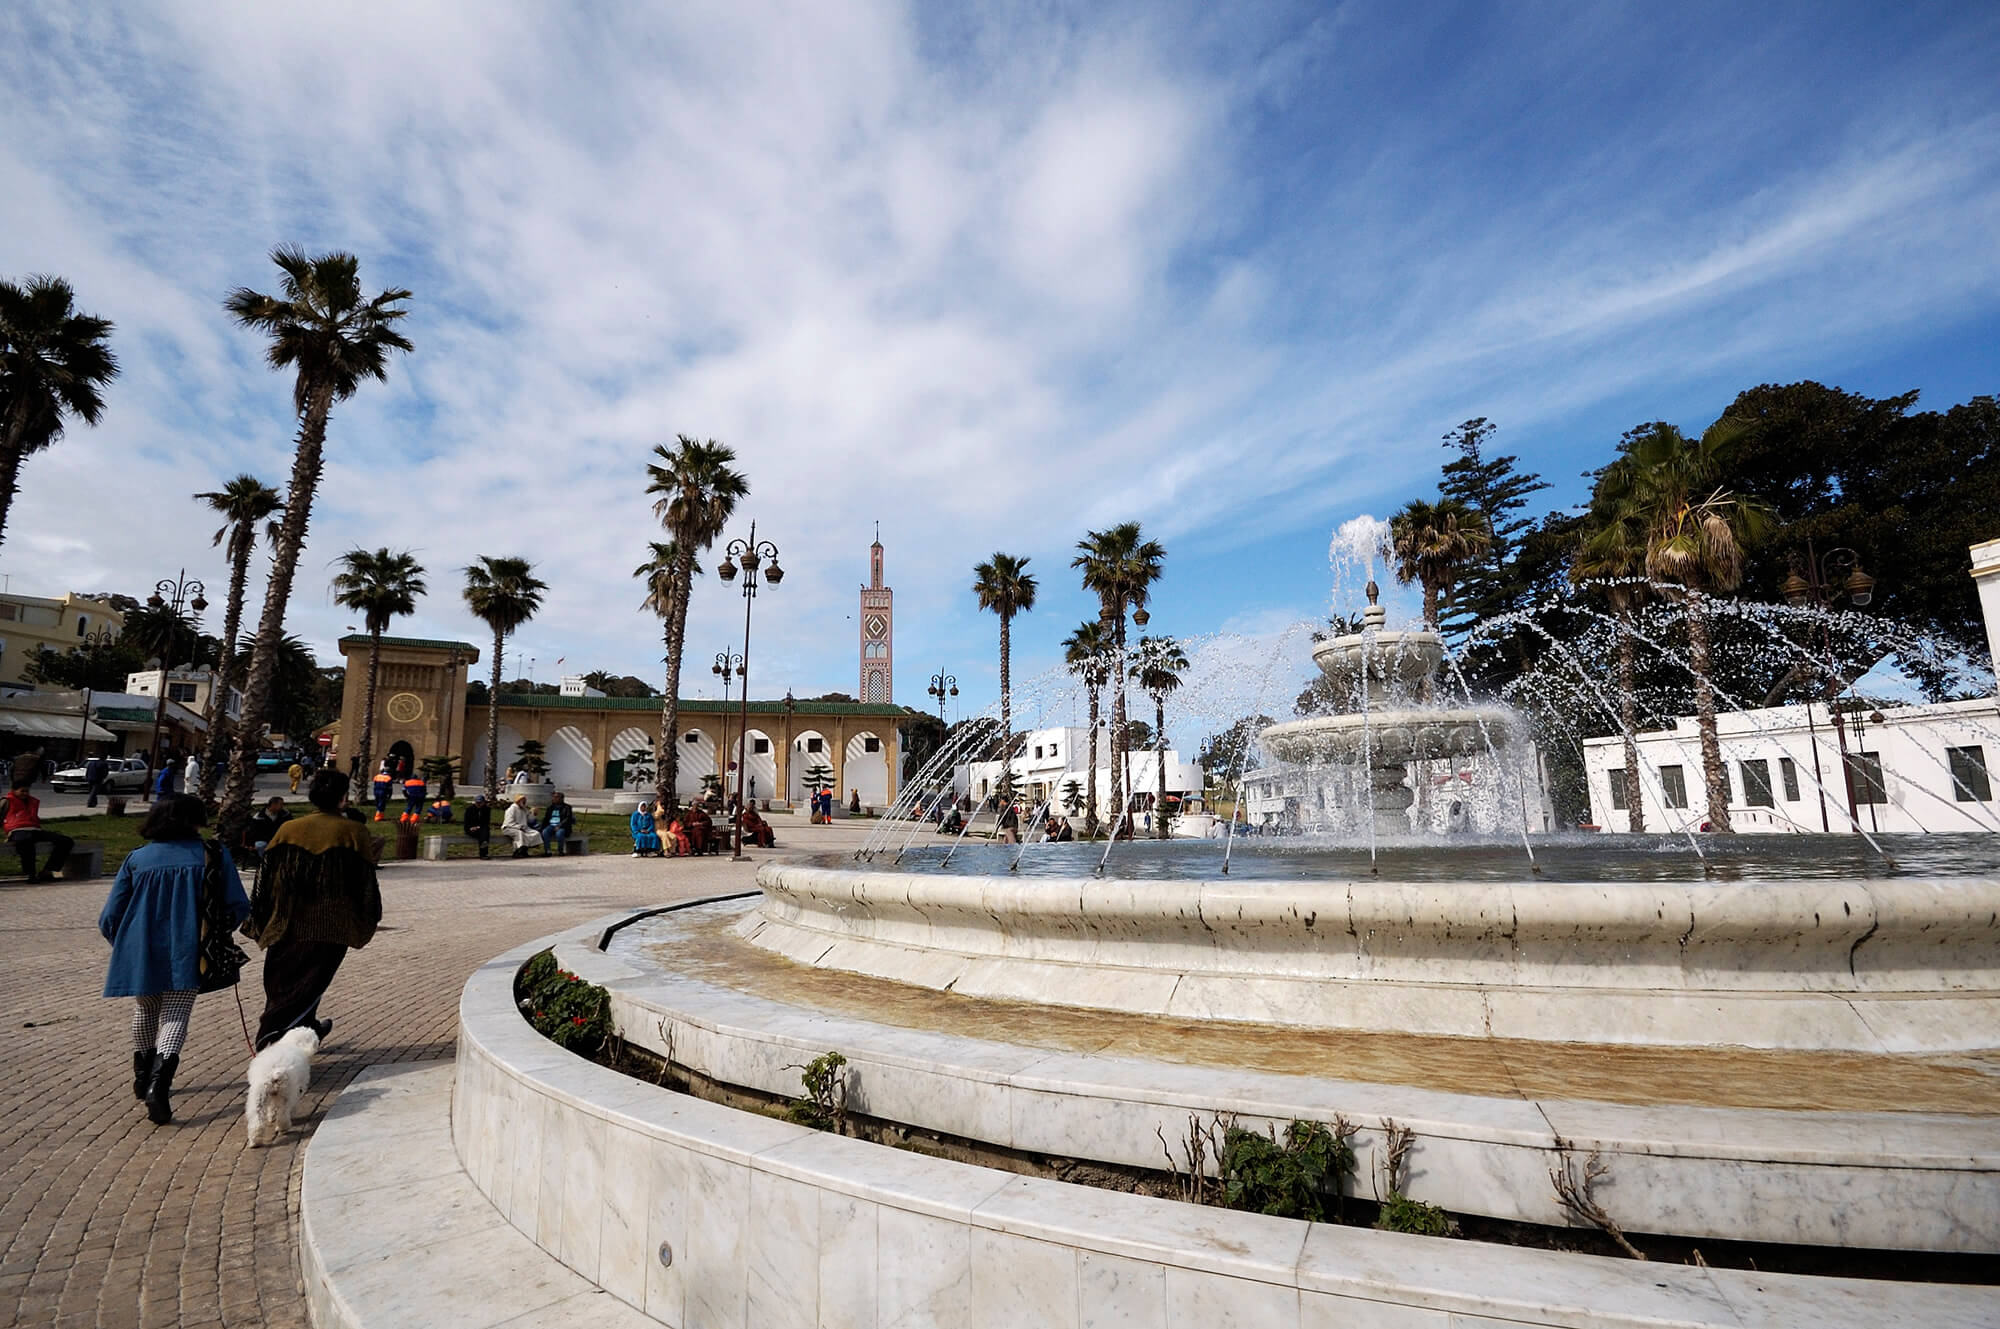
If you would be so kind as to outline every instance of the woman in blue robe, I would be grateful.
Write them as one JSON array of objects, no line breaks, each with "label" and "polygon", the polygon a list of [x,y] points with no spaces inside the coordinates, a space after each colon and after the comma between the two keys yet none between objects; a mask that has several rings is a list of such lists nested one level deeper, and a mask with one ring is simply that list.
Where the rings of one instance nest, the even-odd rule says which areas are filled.
[{"label": "woman in blue robe", "polygon": [[658,834],[651,804],[643,802],[631,815],[629,821],[630,832],[634,845],[633,857],[663,856],[662,843]]}]

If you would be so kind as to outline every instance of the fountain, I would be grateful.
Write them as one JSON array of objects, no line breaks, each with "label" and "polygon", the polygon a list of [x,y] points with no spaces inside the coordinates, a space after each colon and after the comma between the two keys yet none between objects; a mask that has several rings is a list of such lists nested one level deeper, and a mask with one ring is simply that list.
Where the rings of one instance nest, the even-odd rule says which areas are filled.
[{"label": "fountain", "polygon": [[1304,765],[1337,764],[1366,767],[1374,832],[1381,836],[1403,836],[1411,830],[1409,810],[1416,798],[1409,781],[1409,763],[1479,755],[1495,758],[1513,742],[1515,715],[1504,707],[1468,705],[1453,707],[1414,704],[1433,691],[1445,644],[1435,631],[1387,631],[1376,582],[1367,582],[1362,631],[1322,642],[1313,649],[1313,661],[1340,692],[1358,697],[1359,710],[1346,714],[1302,719],[1266,727],[1260,735],[1267,752],[1281,760]]}]

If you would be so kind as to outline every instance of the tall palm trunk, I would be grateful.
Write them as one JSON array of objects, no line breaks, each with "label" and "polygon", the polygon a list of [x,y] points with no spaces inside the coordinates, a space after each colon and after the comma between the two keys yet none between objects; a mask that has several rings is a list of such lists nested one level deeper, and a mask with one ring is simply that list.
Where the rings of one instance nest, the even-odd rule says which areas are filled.
[{"label": "tall palm trunk", "polygon": [[[670,600],[665,633],[666,655],[665,693],[662,706],[657,768],[656,808],[671,811],[678,806],[677,789],[679,761],[678,724],[678,699],[694,558],[691,543],[680,551]],[[726,754],[717,751],[718,775],[726,787]]]},{"label": "tall palm trunk", "polygon": [[199,793],[204,802],[213,805],[218,774],[227,749],[225,734],[229,727],[227,717],[228,695],[234,683],[234,661],[246,592],[250,546],[240,542],[231,551],[231,576],[226,600],[223,638],[208,718],[209,728],[204,752]]},{"label": "tall palm trunk", "polygon": [[487,738],[486,787],[490,801],[498,802],[500,769],[498,762],[498,698],[502,680],[502,658],[505,634],[495,631],[493,659],[489,690]]},{"label": "tall palm trunk", "polygon": [[1117,838],[1124,824],[1125,812],[1125,785],[1120,762],[1128,744],[1125,680],[1128,666],[1125,652],[1126,636],[1124,618],[1124,604],[1121,599],[1115,606],[1118,616],[1113,636],[1116,682],[1112,692],[1112,722],[1110,771],[1113,839]]},{"label": "tall palm trunk", "polygon": [[1155,743],[1156,769],[1156,800],[1154,814],[1156,838],[1163,840],[1168,839],[1168,828],[1165,814],[1166,778],[1164,759],[1166,752],[1166,741],[1164,731],[1164,694],[1156,694],[1154,698],[1156,706]]},{"label": "tall palm trunk", "polygon": [[24,419],[9,421],[4,440],[0,442],[0,540],[4,539],[5,525],[18,485],[18,475],[24,456],[23,446],[26,434]]},{"label": "tall palm trunk", "polygon": [[365,706],[355,760],[354,768],[357,779],[371,779],[373,772],[371,764],[373,729],[377,694],[381,632],[371,628],[367,676],[365,687]]},{"label": "tall palm trunk", "polygon": [[1711,658],[1709,624],[1700,593],[1690,589],[1687,594],[1690,657],[1694,678],[1694,690],[1707,799],[1707,819],[1712,830],[1723,833],[1733,832],[1728,806],[1728,782],[1720,751],[1713,691],[1710,681]]},{"label": "tall palm trunk", "polygon": [[1010,615],[1003,612],[1000,616],[1000,677],[1002,736],[1002,760],[1003,768],[1000,787],[1004,801],[1012,802],[1013,784],[1011,765],[1012,735],[1011,726],[1010,653]]},{"label": "tall palm trunk", "polygon": [[223,843],[235,843],[248,819],[254,792],[257,760],[284,633],[284,621],[297,564],[304,545],[315,491],[322,471],[326,424],[333,398],[331,386],[319,383],[310,390],[301,420],[285,512],[274,549],[273,562],[246,683],[243,713],[236,737],[235,749],[217,820]]},{"label": "tall palm trunk", "polygon": [[1089,689],[1089,702],[1088,713],[1089,723],[1086,822],[1086,837],[1094,839],[1098,828],[1097,798],[1098,788],[1097,774],[1098,766],[1098,735],[1100,716],[1100,696],[1098,687],[1093,684]]},{"label": "tall palm trunk", "polygon": [[1424,626],[1431,631],[1437,631],[1440,596],[1438,586],[1426,580],[1423,584],[1422,611]]},{"label": "tall palm trunk", "polygon": [[1625,755],[1625,768],[1622,779],[1628,813],[1628,828],[1633,833],[1643,833],[1645,829],[1638,749],[1636,738],[1638,723],[1636,696],[1636,643],[1630,624],[1630,609],[1620,607],[1619,618],[1621,632],[1618,657],[1620,700],[1620,719]]}]

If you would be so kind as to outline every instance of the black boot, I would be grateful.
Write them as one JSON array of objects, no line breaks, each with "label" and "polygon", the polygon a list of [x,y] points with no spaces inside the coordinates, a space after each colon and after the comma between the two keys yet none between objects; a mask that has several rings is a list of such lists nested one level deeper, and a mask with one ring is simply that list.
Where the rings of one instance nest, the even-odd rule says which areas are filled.
[{"label": "black boot", "polygon": [[147,1088],[153,1074],[155,1053],[148,1051],[134,1051],[133,1056],[133,1066],[134,1078],[133,1087],[135,1100],[141,1101],[145,1099]]},{"label": "black boot", "polygon": [[158,1057],[145,1097],[149,1119],[155,1124],[168,1124],[173,1120],[170,1099],[173,1079],[178,1066],[179,1054]]}]

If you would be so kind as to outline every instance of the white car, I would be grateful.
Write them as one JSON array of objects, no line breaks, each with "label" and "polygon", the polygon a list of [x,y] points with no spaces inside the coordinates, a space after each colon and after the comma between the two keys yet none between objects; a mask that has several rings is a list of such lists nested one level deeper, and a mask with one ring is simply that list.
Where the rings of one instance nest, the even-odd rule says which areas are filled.
[{"label": "white car", "polygon": [[[102,789],[107,792],[145,791],[150,773],[147,762],[141,757],[106,758],[107,770]],[[79,764],[59,771],[52,777],[51,784],[55,791],[62,793],[87,792],[86,765]]]}]

